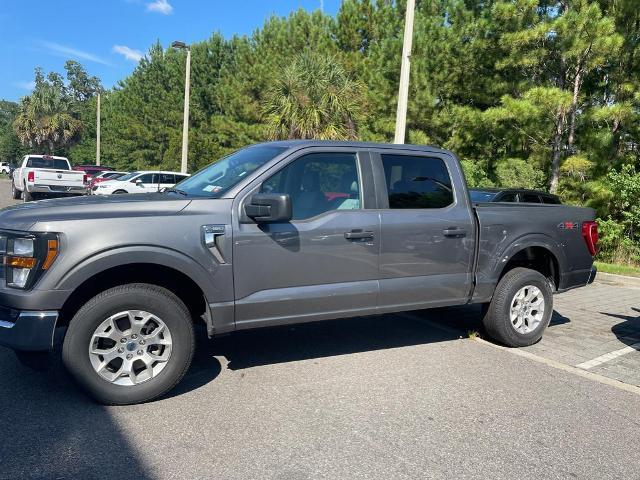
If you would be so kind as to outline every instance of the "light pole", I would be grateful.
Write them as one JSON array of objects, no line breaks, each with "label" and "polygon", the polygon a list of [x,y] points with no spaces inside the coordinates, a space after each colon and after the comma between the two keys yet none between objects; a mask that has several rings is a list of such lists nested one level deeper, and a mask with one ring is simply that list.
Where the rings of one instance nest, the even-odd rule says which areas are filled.
[{"label": "light pole", "polygon": [[182,144],[181,173],[187,173],[188,145],[188,134],[189,112],[190,80],[190,72],[191,56],[190,47],[182,41],[175,41],[170,45],[174,48],[186,50],[187,54],[186,59],[185,88],[184,93],[183,133]]},{"label": "light pole", "polygon": [[97,98],[97,102],[96,125],[96,165],[100,166],[101,133],[101,97],[99,92]]},{"label": "light pole", "polygon": [[402,145],[405,141],[406,119],[407,114],[408,92],[410,73],[410,58],[412,45],[413,25],[415,4],[415,0],[407,0],[405,22],[402,56],[398,103],[397,108],[396,125],[394,143]]}]

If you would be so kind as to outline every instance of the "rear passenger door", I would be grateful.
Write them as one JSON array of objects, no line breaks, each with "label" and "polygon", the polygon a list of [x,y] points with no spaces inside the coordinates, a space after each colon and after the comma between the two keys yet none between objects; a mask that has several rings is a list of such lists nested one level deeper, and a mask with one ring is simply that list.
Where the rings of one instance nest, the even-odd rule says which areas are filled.
[{"label": "rear passenger door", "polygon": [[475,244],[475,224],[459,165],[453,157],[444,153],[389,150],[379,150],[373,154],[378,203],[381,207],[380,296],[379,305],[381,309],[398,310],[464,303],[470,291],[472,280],[472,268]]}]

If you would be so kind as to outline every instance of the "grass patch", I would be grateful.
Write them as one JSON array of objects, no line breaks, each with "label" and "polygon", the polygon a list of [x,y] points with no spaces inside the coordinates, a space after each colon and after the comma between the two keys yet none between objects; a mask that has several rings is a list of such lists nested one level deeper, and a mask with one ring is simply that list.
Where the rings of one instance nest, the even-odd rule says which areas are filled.
[{"label": "grass patch", "polygon": [[479,334],[478,332],[473,330],[470,330],[466,333],[468,334],[468,338],[473,339],[479,338]]},{"label": "grass patch", "polygon": [[629,266],[623,265],[611,264],[600,262],[595,262],[595,266],[596,266],[599,272],[615,274],[629,276],[640,277],[640,268],[636,267]]}]

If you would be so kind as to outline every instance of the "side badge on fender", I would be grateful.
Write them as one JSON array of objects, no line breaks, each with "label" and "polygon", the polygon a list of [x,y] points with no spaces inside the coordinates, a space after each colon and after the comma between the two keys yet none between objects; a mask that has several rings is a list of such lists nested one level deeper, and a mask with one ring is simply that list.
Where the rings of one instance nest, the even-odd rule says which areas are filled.
[{"label": "side badge on fender", "polygon": [[218,246],[217,238],[225,234],[225,225],[202,225],[202,240],[204,244],[210,251],[219,263],[223,264],[226,263]]}]

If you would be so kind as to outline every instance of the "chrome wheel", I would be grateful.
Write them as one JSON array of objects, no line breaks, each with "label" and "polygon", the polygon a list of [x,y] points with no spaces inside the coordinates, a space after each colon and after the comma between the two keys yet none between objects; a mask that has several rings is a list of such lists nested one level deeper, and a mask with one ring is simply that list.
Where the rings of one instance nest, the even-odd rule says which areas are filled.
[{"label": "chrome wheel", "polygon": [[510,322],[512,326],[518,333],[527,334],[535,330],[541,322],[544,316],[545,308],[545,302],[544,297],[541,291],[538,287],[531,285],[527,285],[518,290],[513,298],[510,309]]},{"label": "chrome wheel", "polygon": [[136,310],[127,310],[111,316],[102,322],[94,332],[89,345],[89,356],[93,369],[104,379],[113,384],[128,386],[136,385],[154,378],[166,367],[172,351],[172,341],[171,334],[166,324],[157,316],[149,312]]}]

